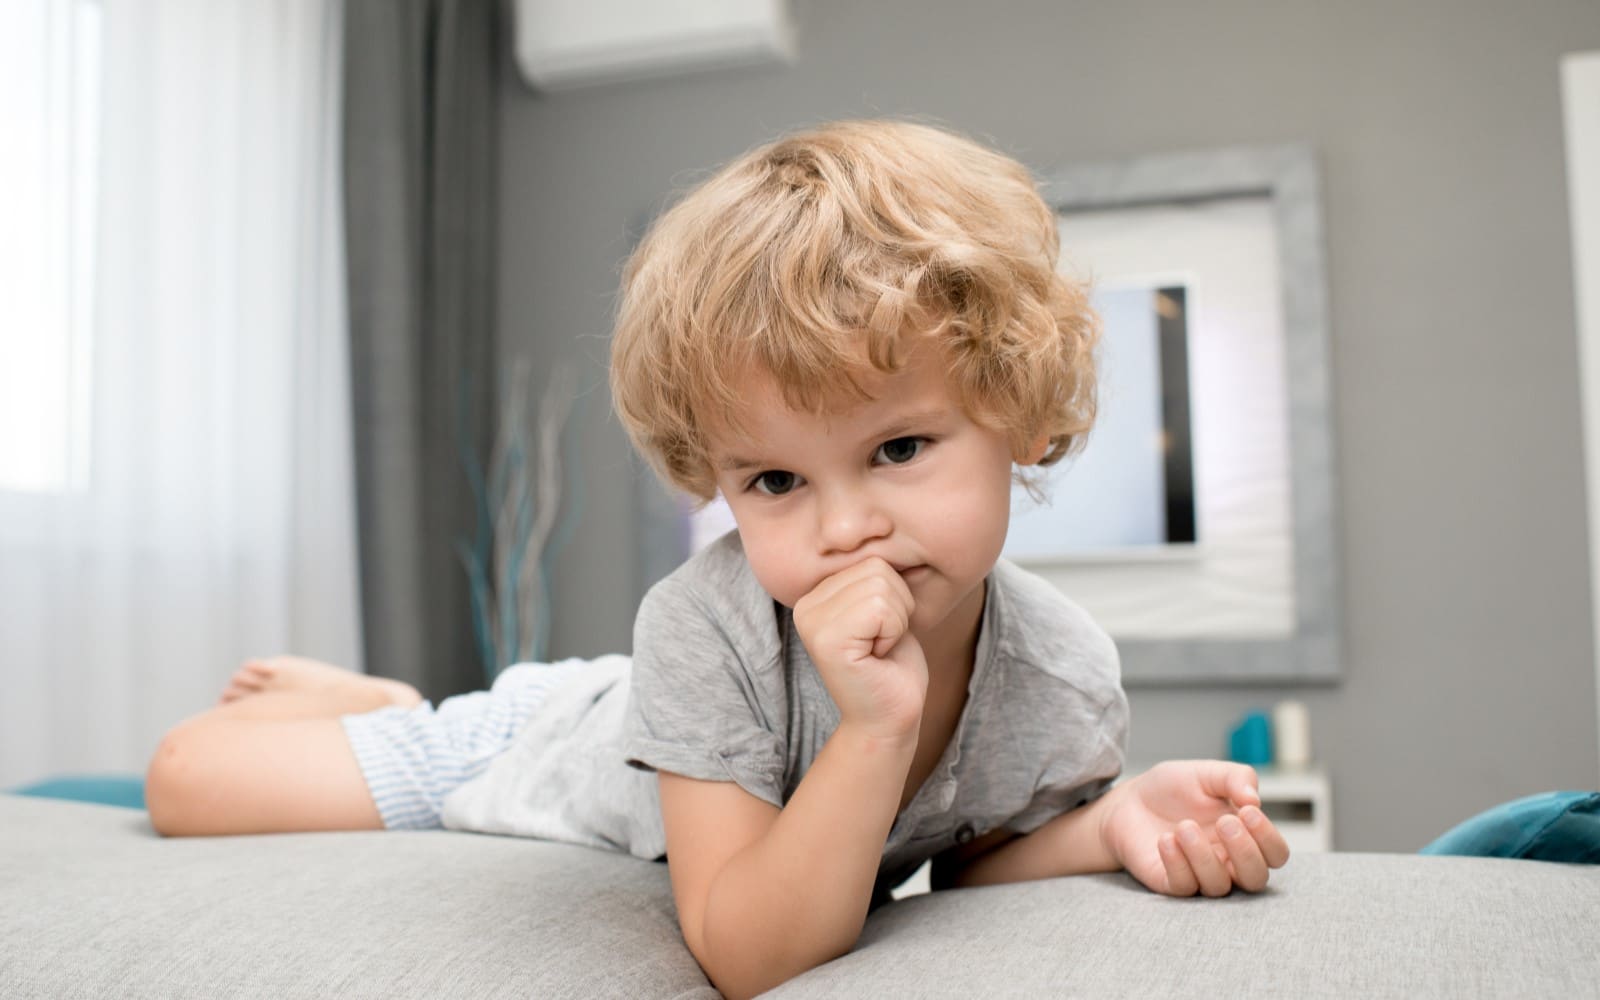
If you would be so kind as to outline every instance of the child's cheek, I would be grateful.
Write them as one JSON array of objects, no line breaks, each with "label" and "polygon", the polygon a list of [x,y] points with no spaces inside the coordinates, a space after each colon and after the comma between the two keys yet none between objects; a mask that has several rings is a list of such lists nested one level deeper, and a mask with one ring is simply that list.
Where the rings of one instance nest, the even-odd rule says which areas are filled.
[{"label": "child's cheek", "polygon": [[806,582],[796,575],[796,561],[774,547],[764,546],[759,541],[754,543],[747,542],[745,548],[747,559],[763,589],[775,600],[791,609],[810,589]]}]

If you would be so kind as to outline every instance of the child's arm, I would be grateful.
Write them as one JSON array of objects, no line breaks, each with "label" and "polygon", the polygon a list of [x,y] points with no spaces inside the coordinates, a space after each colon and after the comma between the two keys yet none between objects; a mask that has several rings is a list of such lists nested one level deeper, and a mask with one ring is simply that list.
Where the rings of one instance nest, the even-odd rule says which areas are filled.
[{"label": "child's arm", "polygon": [[1010,841],[965,865],[954,881],[965,886],[1126,869],[1150,889],[1172,895],[1225,895],[1235,887],[1254,892],[1265,888],[1270,870],[1286,863],[1289,851],[1281,834],[1261,810],[1254,771],[1247,766],[1218,761],[1167,762],[1110,790],[1095,802],[1057,817],[1033,832]]},{"label": "child's arm", "polygon": [[756,994],[850,950],[865,921],[884,846],[898,809],[915,749],[928,676],[921,649],[907,630],[912,603],[904,582],[883,560],[870,560],[826,580],[795,607],[795,623],[841,713],[841,721],[781,811],[729,782],[702,781],[662,772],[660,789],[669,863],[680,924],[691,951],[718,988],[732,998]]},{"label": "child's arm", "polygon": [[660,787],[671,875],[681,926],[688,946],[716,986],[730,998],[754,995],[850,950],[864,925],[883,849],[915,747],[915,740],[898,745],[840,728],[823,747],[793,796],[781,811],[729,782],[706,782],[662,772]]}]

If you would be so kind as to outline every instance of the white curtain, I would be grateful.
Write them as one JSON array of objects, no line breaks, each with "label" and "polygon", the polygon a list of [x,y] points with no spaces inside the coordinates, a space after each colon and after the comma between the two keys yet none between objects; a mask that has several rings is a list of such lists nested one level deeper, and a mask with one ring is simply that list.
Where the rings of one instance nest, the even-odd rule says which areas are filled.
[{"label": "white curtain", "polygon": [[[292,650],[360,668],[338,162],[341,11],[338,0],[147,0],[105,3],[23,0],[22,25],[46,32],[40,55],[0,80],[8,116],[30,102],[44,108],[45,139],[24,140],[28,117],[5,123],[0,148],[19,173],[0,182],[0,197],[31,207],[55,199],[64,211],[44,228],[28,266],[7,267],[0,288],[0,370],[11,384],[60,386],[24,411],[0,404],[0,560],[0,788],[66,771],[141,771],[165,728],[212,703],[241,658]],[[7,453],[16,472],[31,454],[45,473],[4,478]],[[3,304],[31,294],[38,308],[22,321]],[[25,288],[32,273],[63,277]],[[29,45],[14,35],[0,51]]]}]

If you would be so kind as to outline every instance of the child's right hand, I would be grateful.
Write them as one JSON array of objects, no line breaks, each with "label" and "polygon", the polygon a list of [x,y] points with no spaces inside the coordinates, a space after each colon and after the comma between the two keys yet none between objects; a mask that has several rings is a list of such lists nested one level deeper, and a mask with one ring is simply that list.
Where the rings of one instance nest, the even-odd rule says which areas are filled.
[{"label": "child's right hand", "polygon": [[803,641],[841,713],[841,725],[847,723],[871,735],[897,740],[915,736],[919,728],[929,680],[921,645],[908,630],[915,602],[908,586],[887,561],[873,556],[823,580],[796,603],[793,619]]}]

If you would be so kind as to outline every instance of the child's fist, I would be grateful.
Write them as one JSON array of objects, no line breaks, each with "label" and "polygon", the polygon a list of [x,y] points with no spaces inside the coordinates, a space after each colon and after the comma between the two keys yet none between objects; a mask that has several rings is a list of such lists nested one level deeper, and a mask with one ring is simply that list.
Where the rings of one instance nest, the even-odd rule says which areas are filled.
[{"label": "child's fist", "polygon": [[909,587],[886,560],[872,556],[825,579],[798,601],[794,609],[795,626],[841,713],[841,719],[877,736],[902,738],[915,733],[919,727],[928,681],[926,664],[920,645],[908,629],[915,603]]}]

